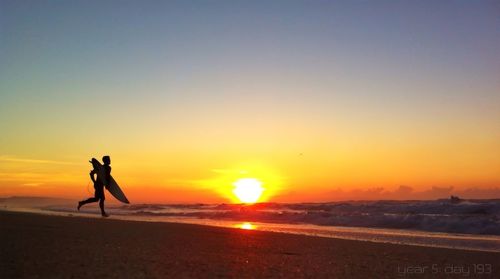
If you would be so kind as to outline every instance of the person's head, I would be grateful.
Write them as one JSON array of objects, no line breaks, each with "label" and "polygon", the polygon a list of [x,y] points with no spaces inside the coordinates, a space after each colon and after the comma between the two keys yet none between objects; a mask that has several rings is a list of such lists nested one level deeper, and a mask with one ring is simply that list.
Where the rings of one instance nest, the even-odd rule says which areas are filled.
[{"label": "person's head", "polygon": [[109,156],[105,155],[107,156],[103,156],[102,160],[104,164],[109,165],[110,165],[111,162],[110,157],[111,156]]}]

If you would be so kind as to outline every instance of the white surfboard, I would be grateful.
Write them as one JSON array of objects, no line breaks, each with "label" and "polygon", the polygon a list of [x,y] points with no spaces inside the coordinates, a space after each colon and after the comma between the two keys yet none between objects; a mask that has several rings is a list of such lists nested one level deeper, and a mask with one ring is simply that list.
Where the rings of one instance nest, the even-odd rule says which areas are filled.
[{"label": "white surfboard", "polygon": [[[110,176],[110,180],[108,186],[106,183],[102,183],[107,186],[106,189],[118,200],[121,202],[128,204],[130,203],[129,201],[112,176]],[[93,164],[94,168],[97,168],[98,172],[98,179],[103,179],[105,176],[105,171],[104,167],[97,159],[93,158],[92,159],[91,163]]]}]

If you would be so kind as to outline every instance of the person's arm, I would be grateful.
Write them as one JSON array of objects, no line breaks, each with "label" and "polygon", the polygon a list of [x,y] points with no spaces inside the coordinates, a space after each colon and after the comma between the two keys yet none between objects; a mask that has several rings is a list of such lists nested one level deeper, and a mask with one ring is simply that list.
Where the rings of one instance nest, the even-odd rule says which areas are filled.
[{"label": "person's arm", "polygon": [[96,181],[94,175],[96,173],[95,170],[91,170],[93,171],[90,171],[89,176],[90,174],[90,177],[94,184]]}]

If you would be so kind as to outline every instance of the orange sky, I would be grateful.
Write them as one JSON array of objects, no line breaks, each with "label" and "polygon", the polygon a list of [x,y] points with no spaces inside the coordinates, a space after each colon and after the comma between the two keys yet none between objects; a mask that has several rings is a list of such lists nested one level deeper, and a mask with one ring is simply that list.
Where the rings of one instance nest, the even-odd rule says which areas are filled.
[{"label": "orange sky", "polygon": [[233,2],[216,5],[205,5],[182,1],[119,4],[85,1],[63,6],[44,1],[27,5],[15,1],[0,3],[0,171],[0,196],[18,195],[61,196],[79,199],[93,193],[89,184],[90,157],[111,156],[113,175],[133,202],[235,202],[232,183],[242,178],[255,178],[262,182],[264,191],[261,201],[316,201],[393,198],[398,199],[447,197],[451,193],[473,197],[500,197],[497,190],[500,185],[500,46],[498,6],[480,1],[452,4],[443,2],[438,9],[433,1],[399,4],[379,3],[329,2],[282,4],[266,1]]}]

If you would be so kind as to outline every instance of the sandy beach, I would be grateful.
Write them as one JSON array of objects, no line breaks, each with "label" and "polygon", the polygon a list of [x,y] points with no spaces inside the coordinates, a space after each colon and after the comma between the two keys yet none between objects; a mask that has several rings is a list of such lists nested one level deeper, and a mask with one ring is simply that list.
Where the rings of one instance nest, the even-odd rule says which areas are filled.
[{"label": "sandy beach", "polygon": [[500,257],[499,253],[469,251],[376,243],[237,229],[222,228],[187,224],[141,222],[94,218],[50,216],[27,213],[2,212],[0,214],[0,278],[173,278],[200,277],[207,278],[218,277],[257,278],[268,277],[291,278],[295,277],[324,278],[439,278],[452,277],[497,278],[500,273]]}]

